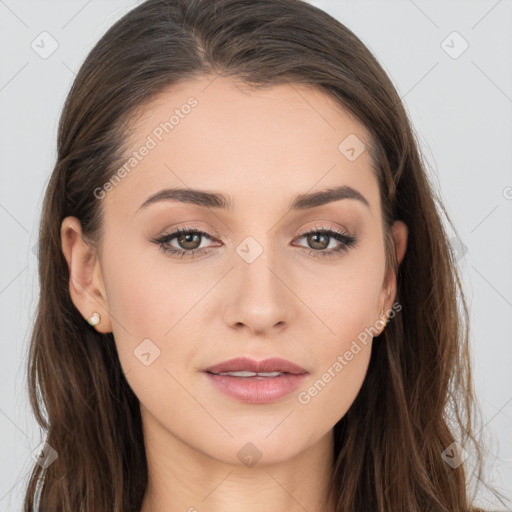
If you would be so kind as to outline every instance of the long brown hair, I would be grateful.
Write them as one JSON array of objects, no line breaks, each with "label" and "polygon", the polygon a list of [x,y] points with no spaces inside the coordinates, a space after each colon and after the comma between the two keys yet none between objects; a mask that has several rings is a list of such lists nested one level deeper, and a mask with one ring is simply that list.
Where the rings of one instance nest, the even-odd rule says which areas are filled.
[{"label": "long brown hair", "polygon": [[[69,294],[69,270],[61,249],[60,226],[66,216],[76,216],[81,222],[83,237],[94,248],[101,237],[102,211],[93,191],[107,182],[124,161],[130,125],[151,99],[178,83],[206,76],[233,77],[255,88],[286,84],[307,84],[323,91],[354,115],[370,133],[373,168],[380,188],[387,263],[397,270],[397,298],[403,308],[374,343],[368,372],[360,393],[344,417],[334,426],[335,448],[331,485],[339,512],[466,512],[473,510],[465,464],[452,468],[441,454],[455,441],[474,456],[472,475],[481,480],[482,449],[475,433],[474,419],[478,413],[472,387],[468,341],[468,312],[457,269],[457,262],[441,220],[440,211],[449,219],[427,176],[414,134],[400,98],[387,75],[366,46],[345,26],[325,12],[301,0],[147,0],[116,22],[92,49],[80,69],[67,98],[59,124],[57,160],[47,188],[42,211],[39,242],[40,295],[28,360],[28,381],[31,405],[40,426],[47,432],[46,442],[59,456],[45,469],[40,504],[41,511],[139,512],[148,480],[139,404],[121,369],[113,336],[92,330],[74,305]],[[404,221],[409,231],[407,253],[398,268],[390,227],[395,218]],[[23,508],[30,512],[42,466],[34,465]]]}]

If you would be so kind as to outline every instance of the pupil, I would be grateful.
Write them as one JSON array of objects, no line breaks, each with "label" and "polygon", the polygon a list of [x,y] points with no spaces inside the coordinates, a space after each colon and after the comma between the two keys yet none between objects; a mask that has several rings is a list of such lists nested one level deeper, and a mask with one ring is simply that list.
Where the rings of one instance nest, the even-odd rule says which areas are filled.
[{"label": "pupil", "polygon": [[[319,233],[311,235],[312,239],[311,245],[316,248],[320,249],[324,249],[328,246],[325,244],[326,240],[327,242],[328,236],[324,234],[317,234]],[[324,238],[324,243],[323,243],[318,241],[319,238]]]},{"label": "pupil", "polygon": [[[197,244],[198,239],[199,241],[200,235],[196,233],[188,233],[186,234],[182,234],[178,239],[180,244],[185,244],[184,248],[191,249],[195,249],[201,244]],[[185,245],[189,243],[192,243],[192,248]],[[194,246],[194,242],[193,240],[194,236],[196,238],[195,245],[197,246]]]}]

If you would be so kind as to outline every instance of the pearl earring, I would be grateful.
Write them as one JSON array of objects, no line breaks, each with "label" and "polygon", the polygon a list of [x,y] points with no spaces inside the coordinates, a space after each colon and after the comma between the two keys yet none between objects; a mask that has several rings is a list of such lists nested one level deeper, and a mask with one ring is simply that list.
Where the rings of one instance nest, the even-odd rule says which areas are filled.
[{"label": "pearl earring", "polygon": [[98,312],[93,312],[93,314],[89,317],[88,322],[91,326],[94,326],[100,323],[101,320],[100,315]]}]

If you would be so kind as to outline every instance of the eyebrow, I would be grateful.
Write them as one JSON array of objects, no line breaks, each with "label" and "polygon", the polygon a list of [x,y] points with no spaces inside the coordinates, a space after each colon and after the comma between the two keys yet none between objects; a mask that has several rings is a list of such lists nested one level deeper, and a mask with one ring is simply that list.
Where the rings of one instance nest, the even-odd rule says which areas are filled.
[{"label": "eyebrow", "polygon": [[[162,190],[147,198],[137,211],[144,209],[151,204],[163,201],[178,201],[183,203],[192,204],[207,208],[212,208],[233,210],[234,204],[230,196],[219,193],[187,188],[171,188]],[[357,200],[364,204],[368,209],[371,209],[370,205],[366,198],[354,188],[344,185],[345,186],[334,187],[311,193],[300,194],[291,201],[289,208],[293,211],[300,211],[309,209],[344,199],[352,199]]]}]

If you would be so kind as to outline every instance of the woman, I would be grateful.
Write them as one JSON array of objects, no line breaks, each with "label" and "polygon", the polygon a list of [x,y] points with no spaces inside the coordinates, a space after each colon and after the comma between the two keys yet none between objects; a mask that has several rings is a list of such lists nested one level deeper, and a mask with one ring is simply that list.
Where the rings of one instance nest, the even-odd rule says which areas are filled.
[{"label": "woman", "polygon": [[254,510],[459,512],[474,511],[468,487],[468,452],[475,455],[474,475],[481,477],[480,447],[473,432],[474,402],[468,352],[468,337],[457,307],[459,297],[466,322],[467,310],[450,247],[407,115],[391,82],[372,54],[350,30],[321,10],[298,0],[147,0],[118,21],[91,50],[69,93],[59,126],[57,161],[45,196],[39,241],[41,296],[31,344],[29,368],[30,399],[39,423],[48,433],[47,442],[27,489],[25,509],[101,511]]}]

